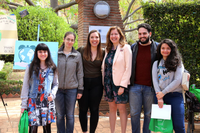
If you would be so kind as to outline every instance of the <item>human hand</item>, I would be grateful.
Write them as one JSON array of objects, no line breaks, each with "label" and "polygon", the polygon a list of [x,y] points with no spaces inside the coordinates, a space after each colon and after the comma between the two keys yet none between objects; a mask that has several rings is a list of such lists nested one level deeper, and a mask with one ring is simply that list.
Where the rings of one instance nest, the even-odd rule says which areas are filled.
[{"label": "human hand", "polygon": [[159,108],[163,108],[164,101],[162,100],[164,99],[160,99],[159,98],[158,103]]},{"label": "human hand", "polygon": [[156,92],[156,96],[158,100],[163,98],[164,96],[165,95],[161,92]]},{"label": "human hand", "polygon": [[190,74],[188,72],[187,76],[187,80],[188,82],[190,78]]},{"label": "human hand", "polygon": [[118,91],[118,95],[122,95],[124,92],[124,88],[120,87]]},{"label": "human hand", "polygon": [[83,94],[78,93],[77,95],[77,99],[81,99],[82,95]]},{"label": "human hand", "polygon": [[48,101],[52,101],[53,99],[53,97],[51,93],[48,97]]},{"label": "human hand", "polygon": [[25,109],[23,108],[21,108],[21,113],[23,113]]}]

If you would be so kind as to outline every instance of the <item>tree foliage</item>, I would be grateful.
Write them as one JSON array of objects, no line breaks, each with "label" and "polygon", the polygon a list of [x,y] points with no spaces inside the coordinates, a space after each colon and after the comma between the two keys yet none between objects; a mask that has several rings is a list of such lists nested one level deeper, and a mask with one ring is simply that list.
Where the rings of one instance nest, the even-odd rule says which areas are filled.
[{"label": "tree foliage", "polygon": [[145,20],[146,18],[146,23],[149,23],[152,27],[152,38],[157,41],[161,41],[163,39],[168,38],[174,40],[178,45],[179,50],[182,55],[185,68],[190,71],[191,77],[190,84],[197,84],[197,86],[200,86],[200,81],[199,83],[200,75],[200,55],[198,54],[200,51],[200,39],[199,41],[200,35],[200,3],[196,2],[188,2],[184,3],[176,2],[172,2],[174,3],[154,4],[144,3],[144,9],[143,7],[144,16]]},{"label": "tree foliage", "polygon": [[[28,6],[24,7],[19,7],[15,10],[12,12],[16,15],[17,19],[18,37],[19,40],[34,41],[38,40],[37,39],[38,24],[40,24],[40,41],[59,42],[59,44],[60,46],[63,41],[63,37],[65,33],[65,32],[70,31],[74,32],[73,31],[69,24],[66,23],[63,18],[57,16],[57,14],[53,12],[51,8],[42,8],[38,6],[34,7],[35,6]],[[25,9],[27,9],[27,10],[29,13],[30,14],[22,18],[19,13],[21,11]],[[75,44],[75,47],[77,47],[77,41]]]}]

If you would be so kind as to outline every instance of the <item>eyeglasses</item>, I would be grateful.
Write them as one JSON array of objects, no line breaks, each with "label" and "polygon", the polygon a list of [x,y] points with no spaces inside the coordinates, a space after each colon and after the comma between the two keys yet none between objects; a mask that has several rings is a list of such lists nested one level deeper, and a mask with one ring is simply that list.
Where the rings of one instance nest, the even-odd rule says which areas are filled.
[{"label": "eyeglasses", "polygon": [[74,39],[67,38],[65,39],[69,42],[71,42],[69,41],[74,42]]}]

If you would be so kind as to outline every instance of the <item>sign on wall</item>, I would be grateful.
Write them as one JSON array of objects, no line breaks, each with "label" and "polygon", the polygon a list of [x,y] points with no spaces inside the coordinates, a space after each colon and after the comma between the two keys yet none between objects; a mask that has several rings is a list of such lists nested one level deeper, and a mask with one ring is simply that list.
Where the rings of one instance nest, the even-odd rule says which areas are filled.
[{"label": "sign on wall", "polygon": [[16,40],[18,40],[17,29],[16,16],[12,15],[0,15],[0,54],[14,54],[15,44]]},{"label": "sign on wall", "polygon": [[89,32],[92,30],[98,30],[101,36],[101,43],[106,43],[106,36],[108,31],[111,26],[89,26]]},{"label": "sign on wall", "polygon": [[16,41],[15,47],[14,62],[13,69],[16,69],[25,70],[27,65],[30,64],[34,56],[34,52],[36,47],[39,43],[44,43],[49,47],[51,54],[51,56],[55,64],[57,65],[57,60],[58,56],[57,58],[58,46],[58,42],[46,42],[30,41]]}]

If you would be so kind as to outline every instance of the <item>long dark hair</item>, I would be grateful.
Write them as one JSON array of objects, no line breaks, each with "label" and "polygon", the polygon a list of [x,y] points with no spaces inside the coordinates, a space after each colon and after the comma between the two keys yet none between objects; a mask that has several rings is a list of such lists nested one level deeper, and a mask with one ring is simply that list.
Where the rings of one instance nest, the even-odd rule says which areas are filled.
[{"label": "long dark hair", "polygon": [[87,39],[87,44],[84,48],[83,58],[88,61],[92,60],[91,53],[92,55],[91,51],[90,36],[91,34],[97,32],[99,37],[99,43],[97,47],[97,53],[96,60],[103,60],[103,58],[102,53],[103,55],[101,48],[101,37],[100,33],[96,30],[93,30],[89,32]]},{"label": "long dark hair", "polygon": [[109,53],[112,48],[113,44],[110,39],[110,37],[111,31],[116,29],[118,32],[120,36],[119,42],[122,46],[122,47],[127,43],[126,40],[125,36],[122,31],[120,27],[118,26],[112,26],[114,27],[110,27],[109,31],[107,32],[106,41],[106,47],[107,45],[106,49],[108,53]]},{"label": "long dark hair", "polygon": [[[66,32],[64,36],[64,40],[68,35],[72,34],[74,37],[74,43],[76,38],[76,37],[75,33],[71,32]],[[64,44],[65,46],[64,41],[61,46],[60,47],[60,48],[64,46]]]},{"label": "long dark hair", "polygon": [[45,61],[45,63],[47,67],[52,69],[54,73],[57,71],[57,68],[53,61],[51,57],[51,54],[49,49],[47,45],[43,43],[41,43],[37,45],[35,49],[34,56],[34,57],[30,65],[29,70],[29,80],[32,76],[33,71],[35,71],[36,76],[38,76],[40,67],[40,59],[38,57],[37,53],[39,50],[43,50],[48,52],[48,56]]},{"label": "long dark hair", "polygon": [[161,47],[163,43],[164,45],[164,43],[168,45],[171,49],[171,51],[169,55],[165,61],[164,65],[166,66],[164,67],[168,69],[166,70],[172,71],[176,71],[176,69],[181,63],[181,56],[177,48],[177,46],[175,42],[173,40],[169,39],[165,39],[161,41],[157,48],[157,58],[159,63],[160,61],[163,57],[161,54]]}]

